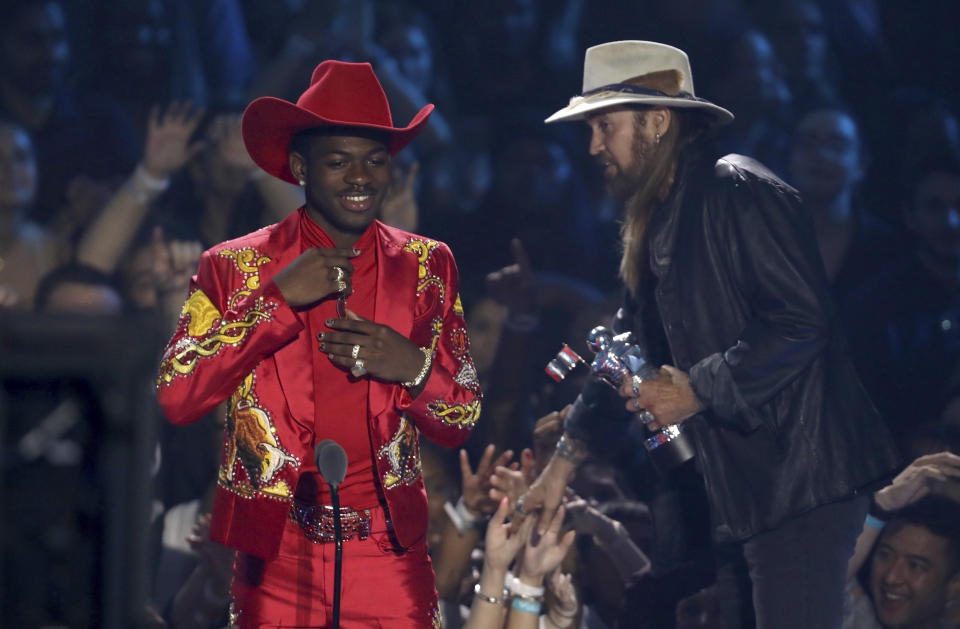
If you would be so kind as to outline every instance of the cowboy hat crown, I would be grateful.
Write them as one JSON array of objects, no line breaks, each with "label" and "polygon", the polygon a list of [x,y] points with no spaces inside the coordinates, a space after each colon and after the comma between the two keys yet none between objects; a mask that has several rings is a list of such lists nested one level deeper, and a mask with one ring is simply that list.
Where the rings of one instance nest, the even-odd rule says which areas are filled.
[{"label": "cowboy hat crown", "polygon": [[252,159],[266,172],[291,183],[297,183],[289,168],[289,147],[291,139],[300,131],[321,127],[351,127],[380,130],[389,134],[389,153],[395,154],[411,142],[422,129],[434,108],[432,104],[425,105],[405,128],[394,127],[387,97],[370,64],[327,60],[318,65],[313,72],[309,86],[295,103],[272,97],[256,98],[245,110],[242,121],[242,133],[245,145]]},{"label": "cowboy hat crown", "polygon": [[716,123],[726,123],[733,120],[733,113],[695,95],[688,56],[680,49],[660,43],[644,41],[616,41],[589,47],[585,54],[582,94],[571,98],[569,104],[546,119],[547,123],[582,119],[590,112],[618,105],[636,105],[659,106],[699,110],[711,115]]}]

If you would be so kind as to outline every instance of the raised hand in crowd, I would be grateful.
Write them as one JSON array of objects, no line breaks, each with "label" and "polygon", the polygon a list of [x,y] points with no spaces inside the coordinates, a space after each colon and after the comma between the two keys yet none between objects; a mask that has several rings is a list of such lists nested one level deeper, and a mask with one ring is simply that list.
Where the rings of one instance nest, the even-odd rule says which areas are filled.
[{"label": "raised hand in crowd", "polygon": [[533,479],[534,457],[532,450],[526,448],[521,453],[521,463],[519,469],[499,465],[495,468],[490,480],[489,498],[497,502],[504,497],[508,498],[511,508],[514,508],[519,497],[525,493]]},{"label": "raised hand in crowd", "polygon": [[607,516],[592,506],[583,498],[575,497],[565,504],[568,515],[568,520],[577,533],[591,535],[595,543],[606,552],[616,568],[624,588],[632,582],[650,570],[651,561],[633,541],[622,523]]},{"label": "raised hand in crowd", "polygon": [[560,411],[553,411],[537,420],[533,433],[534,473],[539,475],[555,452],[557,442],[563,433],[563,426],[564,420],[572,405],[568,405]]},{"label": "raised hand in crowd", "polygon": [[530,260],[520,239],[512,238],[510,245],[511,253],[515,263],[488,274],[485,279],[486,292],[492,298],[508,308],[508,317],[533,316],[537,309],[535,278]]},{"label": "raised hand in crowd", "polygon": [[932,493],[940,494],[960,501],[960,456],[946,451],[919,457],[894,478],[891,484],[877,491],[874,496],[875,503],[885,511],[896,511]]},{"label": "raised hand in crowd", "polygon": [[580,606],[576,590],[573,584],[572,575],[555,569],[549,575],[545,584],[546,590],[545,597],[546,615],[543,621],[546,629],[566,629],[572,626],[579,611]]},{"label": "raised hand in crowd", "polygon": [[[562,434],[563,449],[558,447],[542,471],[519,500],[516,509],[521,517],[540,511],[538,529],[542,535],[552,519],[564,496],[567,484],[575,472],[578,465],[587,455],[586,444]],[[569,405],[558,413],[558,421],[564,421],[570,409]]]},{"label": "raised hand in crowd", "polygon": [[415,196],[415,186],[420,167],[419,161],[413,161],[406,170],[395,161],[391,170],[391,181],[389,189],[382,204],[381,219],[385,224],[407,231],[416,231],[419,217],[419,208]]},{"label": "raised hand in crowd", "polygon": [[503,595],[507,572],[514,559],[529,538],[533,527],[533,519],[528,519],[514,531],[505,521],[510,510],[509,501],[505,498],[500,501],[497,509],[491,517],[486,530],[484,560],[480,580],[465,629],[501,629],[505,612]]},{"label": "raised hand in crowd", "polygon": [[203,140],[191,140],[204,116],[204,110],[196,107],[189,101],[171,103],[165,110],[156,105],[150,109],[144,154],[142,164],[148,175],[158,180],[164,180],[185,166],[204,146]]},{"label": "raised hand in crowd", "polygon": [[471,470],[466,450],[460,449],[459,458],[462,477],[462,497],[464,506],[470,514],[478,518],[491,515],[497,508],[502,497],[494,495],[492,481],[494,470],[506,466],[509,462],[513,455],[512,450],[505,450],[494,461],[495,445],[490,443],[484,450],[476,469],[476,474]]},{"label": "raised hand in crowd", "polygon": [[495,457],[495,444],[489,444],[484,450],[474,472],[471,468],[466,450],[461,450],[459,454],[461,473],[461,495],[455,506],[449,503],[444,506],[451,523],[444,528],[439,546],[434,552],[434,562],[438,591],[442,600],[449,600],[456,596],[462,576],[470,562],[470,556],[479,538],[484,520],[495,512],[499,505],[499,500],[492,499],[489,493],[491,488],[490,479],[494,468],[508,464],[514,454],[508,449]]},{"label": "raised hand in crowd", "polygon": [[205,144],[201,141],[193,141],[192,137],[203,117],[203,111],[186,102],[177,102],[162,110],[158,105],[152,108],[149,116],[144,155],[140,164],[125,184],[113,195],[81,237],[77,252],[77,261],[110,274],[115,270],[120,259],[129,248],[133,238],[147,215],[151,202],[168,188],[170,177],[182,168]]}]

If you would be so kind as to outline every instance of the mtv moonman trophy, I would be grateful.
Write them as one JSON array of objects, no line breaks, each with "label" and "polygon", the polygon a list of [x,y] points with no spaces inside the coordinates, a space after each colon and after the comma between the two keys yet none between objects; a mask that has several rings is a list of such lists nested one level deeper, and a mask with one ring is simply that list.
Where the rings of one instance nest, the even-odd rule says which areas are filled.
[{"label": "mtv moonman trophy", "polygon": [[[589,367],[593,376],[618,390],[624,381],[637,375],[642,381],[659,377],[659,371],[647,361],[641,348],[633,342],[632,333],[628,332],[614,336],[608,328],[599,326],[590,331],[587,341],[589,347],[596,355]],[[655,467],[662,473],[666,473],[695,456],[693,445],[678,425],[671,425],[657,431],[643,442]],[[562,350],[548,363],[545,372],[556,381],[561,381],[581,363],[586,364],[576,352],[564,344]],[[649,411],[643,410],[637,416],[646,424],[655,419]]]}]

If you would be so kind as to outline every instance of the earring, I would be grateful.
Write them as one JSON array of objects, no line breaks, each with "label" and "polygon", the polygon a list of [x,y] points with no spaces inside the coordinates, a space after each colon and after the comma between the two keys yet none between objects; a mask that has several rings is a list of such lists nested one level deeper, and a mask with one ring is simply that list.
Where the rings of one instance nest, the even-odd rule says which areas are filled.
[{"label": "earring", "polygon": [[658,145],[660,144],[661,138],[661,134],[657,133],[655,136],[655,144]]},{"label": "earring", "polygon": [[302,178],[298,178],[298,182],[301,187],[305,186],[305,179]]}]

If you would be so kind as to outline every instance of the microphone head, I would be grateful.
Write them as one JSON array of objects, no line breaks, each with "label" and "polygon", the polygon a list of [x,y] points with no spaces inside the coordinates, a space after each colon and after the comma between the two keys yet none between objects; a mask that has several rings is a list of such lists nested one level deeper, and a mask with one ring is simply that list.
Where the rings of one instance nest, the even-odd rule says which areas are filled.
[{"label": "microphone head", "polygon": [[332,488],[336,489],[345,477],[347,466],[347,457],[343,448],[335,441],[329,439],[319,442],[315,449],[315,459],[317,467],[320,473]]}]

